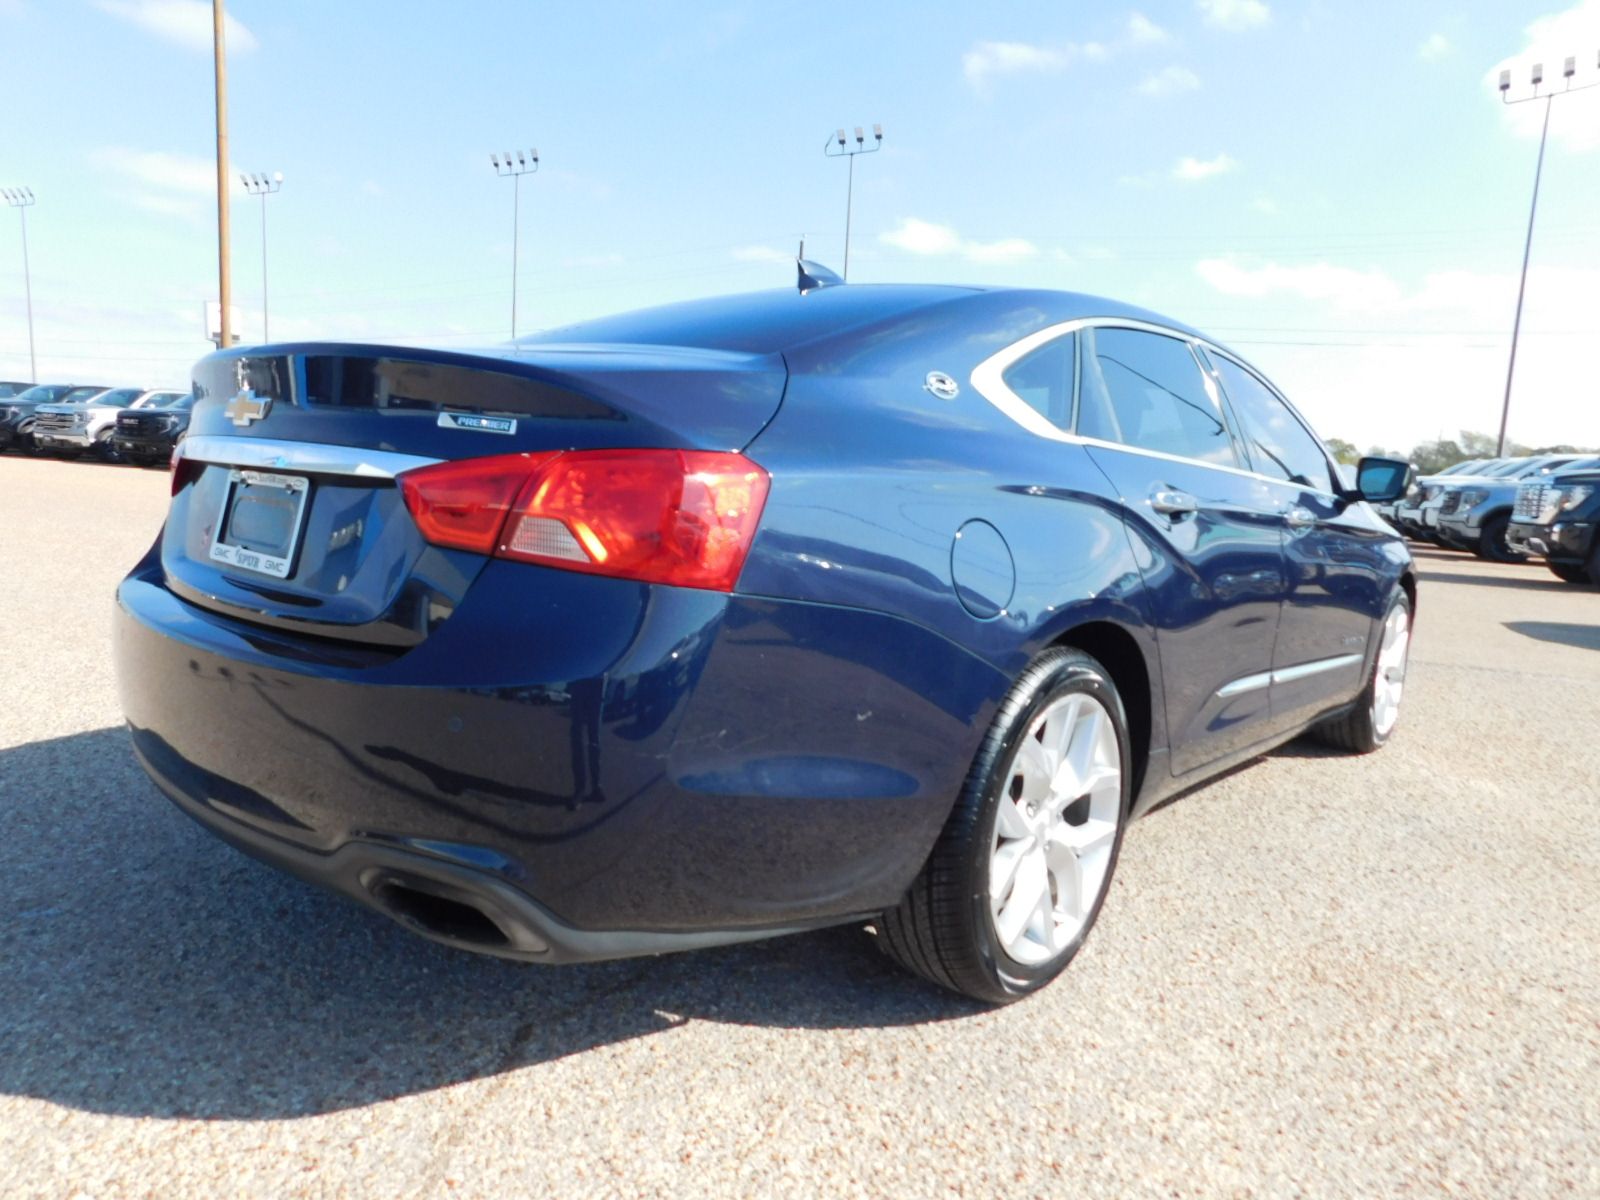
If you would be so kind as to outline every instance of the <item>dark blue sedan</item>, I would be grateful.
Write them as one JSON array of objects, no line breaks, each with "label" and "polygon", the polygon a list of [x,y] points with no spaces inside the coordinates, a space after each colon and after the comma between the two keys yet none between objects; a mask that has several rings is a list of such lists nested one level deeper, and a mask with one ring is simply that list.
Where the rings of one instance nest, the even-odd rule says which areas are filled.
[{"label": "dark blue sedan", "polygon": [[582,323],[480,353],[312,343],[229,350],[199,362],[165,531],[120,587],[115,661],[137,756],[176,805],[239,849],[361,901],[435,941],[528,961],[554,963],[680,950],[853,921],[871,925],[886,952],[939,984],[988,1001],[1010,1001],[1047,983],[1078,951],[1103,902],[1129,820],[1182,789],[1308,730],[1355,752],[1389,739],[1402,695],[1417,578],[1403,541],[1368,506],[1404,493],[1407,464],[1368,458],[1348,489],[1313,432],[1265,378],[1235,354],[1185,325],[1109,300],[1052,291],[837,284],[803,264],[798,289],[687,303]]}]

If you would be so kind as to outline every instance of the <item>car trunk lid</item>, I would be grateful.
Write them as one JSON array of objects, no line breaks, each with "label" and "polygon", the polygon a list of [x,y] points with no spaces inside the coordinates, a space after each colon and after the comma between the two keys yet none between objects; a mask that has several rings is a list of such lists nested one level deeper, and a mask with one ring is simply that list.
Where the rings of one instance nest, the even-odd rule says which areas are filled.
[{"label": "car trunk lid", "polygon": [[778,409],[787,376],[780,357],[661,347],[548,347],[505,355],[310,344],[212,355],[196,366],[194,407],[160,551],[167,587],[191,602],[254,624],[401,650],[416,644],[452,615],[487,560],[483,555],[428,544],[412,519],[395,477],[436,462],[498,455],[642,447],[730,451],[748,444]]}]

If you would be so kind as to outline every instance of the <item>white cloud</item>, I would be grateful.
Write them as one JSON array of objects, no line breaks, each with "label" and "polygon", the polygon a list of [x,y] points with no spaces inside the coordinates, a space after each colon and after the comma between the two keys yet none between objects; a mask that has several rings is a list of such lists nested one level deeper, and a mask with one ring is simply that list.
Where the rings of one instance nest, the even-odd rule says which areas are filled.
[{"label": "white cloud", "polygon": [[972,262],[986,264],[1013,263],[1036,257],[1040,251],[1034,244],[1022,238],[1007,238],[986,242],[963,239],[953,228],[913,217],[905,217],[897,228],[880,235],[880,240],[886,244],[916,255],[927,256],[960,257]]},{"label": "white cloud", "polygon": [[1454,47],[1450,40],[1442,33],[1434,32],[1419,46],[1418,57],[1425,61],[1433,61],[1444,57],[1454,52]]},{"label": "white cloud", "polygon": [[1238,162],[1224,152],[1211,159],[1203,160],[1188,156],[1183,157],[1173,168],[1171,174],[1174,179],[1187,182],[1203,181],[1229,172],[1237,168]]},{"label": "white cloud", "polygon": [[161,215],[178,217],[188,220],[200,220],[206,213],[205,205],[199,200],[193,197],[143,192],[134,192],[129,197],[130,203],[143,210]]},{"label": "white cloud", "polygon": [[767,264],[792,264],[795,260],[795,256],[764,245],[748,245],[735,248],[731,254],[737,261]]},{"label": "white cloud", "polygon": [[[106,13],[136,25],[159,37],[191,50],[211,52],[213,44],[213,21],[212,6],[202,0],[96,0],[96,6]],[[257,48],[259,42],[249,28],[229,14],[225,19],[225,43],[228,51],[248,52]]]},{"label": "white cloud", "polygon": [[[1499,420],[1517,274],[1456,270],[1432,273],[1410,288],[1380,270],[1359,270],[1322,263],[1297,267],[1268,262],[1246,266],[1225,258],[1198,262],[1196,272],[1221,293],[1241,301],[1229,307],[1239,325],[1215,330],[1257,362],[1325,434],[1404,449],[1426,439],[1464,429],[1493,432]],[[1600,269],[1535,266],[1530,271],[1511,413],[1511,437],[1529,444],[1600,445],[1600,407],[1592,403],[1591,347],[1600,335],[1600,307],[1591,302],[1600,289]],[[1310,306],[1306,312],[1287,307],[1296,299]]]},{"label": "white cloud", "polygon": [[885,243],[918,255],[943,255],[955,253],[959,249],[960,239],[954,229],[912,217],[902,218],[899,228],[880,235],[880,239]]},{"label": "white cloud", "polygon": [[981,90],[991,78],[1027,73],[1060,73],[1082,52],[1072,43],[1057,47],[1018,42],[981,41],[963,55],[963,72],[969,84]]},{"label": "white cloud", "polygon": [[[123,147],[106,147],[93,152],[92,159],[97,165],[116,172],[136,182],[165,192],[196,196],[215,195],[215,160],[198,156],[158,151],[141,151]],[[231,190],[238,192],[237,171],[229,169],[228,176]]]},{"label": "white cloud", "polygon": [[1303,299],[1329,304],[1339,309],[1364,311],[1393,310],[1401,301],[1401,288],[1380,270],[1363,271],[1322,263],[1306,266],[1288,266],[1272,263],[1249,268],[1226,258],[1202,259],[1196,266],[1197,273],[1216,290],[1226,295],[1257,299],[1280,293],[1287,293]]},{"label": "white cloud", "polygon": [[1197,7],[1201,10],[1205,23],[1224,29],[1236,31],[1258,27],[1270,21],[1271,15],[1268,5],[1261,0],[1197,0]]},{"label": "white cloud", "polygon": [[1268,216],[1276,216],[1280,211],[1277,204],[1271,197],[1262,195],[1257,197],[1251,201],[1249,206],[1251,210]]},{"label": "white cloud", "polygon": [[1170,33],[1138,11],[1131,13],[1127,23],[1127,40],[1134,45],[1152,45],[1163,44],[1171,40]]},{"label": "white cloud", "polygon": [[1139,93],[1153,97],[1163,97],[1193,90],[1199,88],[1201,81],[1195,73],[1187,68],[1176,66],[1172,66],[1146,76],[1136,88]]},{"label": "white cloud", "polygon": [[[1575,88],[1600,81],[1593,48],[1600,45],[1600,0],[1582,0],[1570,9],[1535,20],[1525,28],[1526,45],[1520,52],[1495,64],[1484,76],[1490,95],[1497,95],[1499,72],[1509,69],[1513,85],[1508,97],[1517,101],[1531,96],[1530,76],[1532,64],[1543,63],[1546,83],[1540,92],[1547,92],[1552,82],[1560,81],[1563,59],[1569,55],[1577,56]],[[1553,106],[1550,127],[1550,139],[1573,151],[1600,149],[1600,87],[1569,95]],[[1504,121],[1518,137],[1539,138],[1545,106],[1535,103],[1515,103],[1505,106]]]}]

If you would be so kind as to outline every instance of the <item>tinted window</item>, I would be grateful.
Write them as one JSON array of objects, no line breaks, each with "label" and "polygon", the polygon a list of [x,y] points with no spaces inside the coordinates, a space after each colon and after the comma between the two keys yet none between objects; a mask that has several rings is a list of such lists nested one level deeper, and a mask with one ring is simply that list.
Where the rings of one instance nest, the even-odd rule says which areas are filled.
[{"label": "tinted window", "polygon": [[1326,457],[1316,440],[1279,398],[1254,375],[1220,355],[1212,355],[1212,359],[1239,422],[1253,469],[1262,474],[1276,477],[1324,492],[1333,492],[1334,488]]},{"label": "tinted window", "polygon": [[1072,382],[1075,365],[1075,338],[1070,335],[1060,337],[1039,347],[1012,364],[1003,374],[1003,382],[1020,399],[1056,425],[1066,429],[1070,423]]},{"label": "tinted window", "polygon": [[1079,434],[1225,466],[1238,465],[1230,436],[1188,344],[1172,337],[1131,330],[1107,328],[1083,331],[1085,344],[1078,430]]}]

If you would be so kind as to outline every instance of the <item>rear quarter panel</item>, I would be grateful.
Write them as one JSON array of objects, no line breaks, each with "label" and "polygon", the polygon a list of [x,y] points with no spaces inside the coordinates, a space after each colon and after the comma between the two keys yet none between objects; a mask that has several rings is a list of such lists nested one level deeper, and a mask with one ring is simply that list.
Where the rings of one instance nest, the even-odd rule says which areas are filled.
[{"label": "rear quarter panel", "polygon": [[[1023,335],[1070,317],[1016,293],[933,307],[882,330],[868,330],[849,344],[802,348],[787,355],[791,376],[780,413],[746,452],[771,473],[772,485],[758,536],[739,584],[739,592],[813,601],[891,614],[936,636],[953,663],[971,657],[987,665],[964,745],[951,749],[969,760],[1006,689],[1031,658],[1079,625],[1102,621],[1117,624],[1138,641],[1154,693],[1161,678],[1134,552],[1111,487],[1079,444],[1050,441],[1024,430],[988,403],[968,382],[976,364]],[[971,521],[985,522],[1003,536],[1012,580],[989,579],[996,614],[976,616],[958,597],[951,573],[958,530]],[[944,372],[962,383],[955,399],[938,399],[923,386],[930,371]],[[1166,745],[1158,701],[1151,745]],[[927,663],[906,663],[907,676],[927,671]],[[894,670],[892,656],[878,656],[886,670]]]}]

